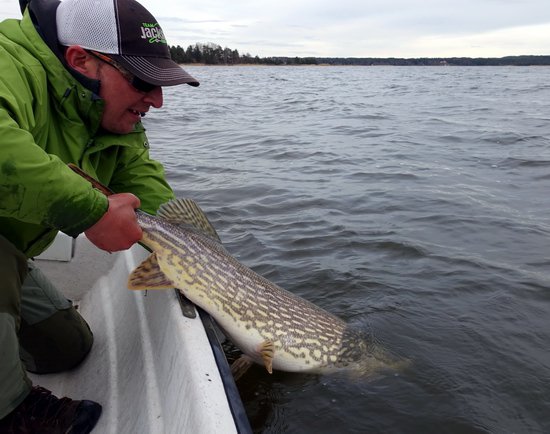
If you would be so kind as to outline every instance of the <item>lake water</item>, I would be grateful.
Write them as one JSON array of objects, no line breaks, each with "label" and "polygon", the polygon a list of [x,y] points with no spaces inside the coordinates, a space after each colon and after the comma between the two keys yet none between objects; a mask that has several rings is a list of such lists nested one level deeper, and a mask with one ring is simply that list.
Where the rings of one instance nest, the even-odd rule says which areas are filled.
[{"label": "lake water", "polygon": [[550,67],[186,67],[202,83],[199,88],[181,86],[165,90],[165,106],[144,117],[154,157],[163,162],[178,196],[193,197],[207,212],[229,251],[245,264],[281,286],[370,332],[387,348],[413,362],[407,369],[366,379],[268,372],[258,365],[237,383],[255,432],[278,433],[550,433]]}]

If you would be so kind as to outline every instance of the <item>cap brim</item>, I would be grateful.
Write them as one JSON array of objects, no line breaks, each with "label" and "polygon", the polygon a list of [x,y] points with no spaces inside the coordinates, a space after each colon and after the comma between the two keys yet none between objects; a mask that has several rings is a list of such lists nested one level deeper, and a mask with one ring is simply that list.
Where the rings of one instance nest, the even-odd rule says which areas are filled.
[{"label": "cap brim", "polygon": [[199,82],[176,63],[172,60],[167,58],[130,56],[109,54],[110,57],[129,71],[139,78],[151,84],[159,86],[172,86],[186,83],[193,86],[199,86]]}]

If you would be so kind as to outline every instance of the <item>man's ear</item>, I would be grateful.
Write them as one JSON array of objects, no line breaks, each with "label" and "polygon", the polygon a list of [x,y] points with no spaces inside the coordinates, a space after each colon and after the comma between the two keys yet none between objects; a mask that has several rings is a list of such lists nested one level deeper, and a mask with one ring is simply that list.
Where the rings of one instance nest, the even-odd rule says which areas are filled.
[{"label": "man's ear", "polygon": [[75,45],[67,47],[65,54],[65,59],[68,65],[75,70],[85,76],[93,79],[97,78],[97,72],[98,68],[97,63],[93,57],[84,49],[81,46]]}]

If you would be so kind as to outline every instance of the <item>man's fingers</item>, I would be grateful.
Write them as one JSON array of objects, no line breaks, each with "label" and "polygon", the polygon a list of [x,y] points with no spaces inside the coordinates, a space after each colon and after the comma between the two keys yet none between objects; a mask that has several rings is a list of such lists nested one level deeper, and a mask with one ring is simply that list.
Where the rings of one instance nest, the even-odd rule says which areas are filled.
[{"label": "man's fingers", "polygon": [[134,244],[142,238],[142,230],[137,221],[135,210],[140,207],[140,200],[134,195],[130,193],[122,193],[120,194],[114,194],[108,197],[109,207],[107,211],[98,222],[85,231],[87,238],[100,249],[112,252],[128,249]]}]

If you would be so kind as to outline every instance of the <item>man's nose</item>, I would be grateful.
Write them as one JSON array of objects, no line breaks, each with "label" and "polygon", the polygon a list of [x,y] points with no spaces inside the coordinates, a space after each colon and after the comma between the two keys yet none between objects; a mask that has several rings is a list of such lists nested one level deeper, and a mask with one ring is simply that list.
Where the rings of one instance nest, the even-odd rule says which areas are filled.
[{"label": "man's nose", "polygon": [[148,103],[151,107],[158,108],[162,107],[163,103],[163,94],[162,87],[158,86],[153,89],[145,94],[144,99],[144,101]]}]

